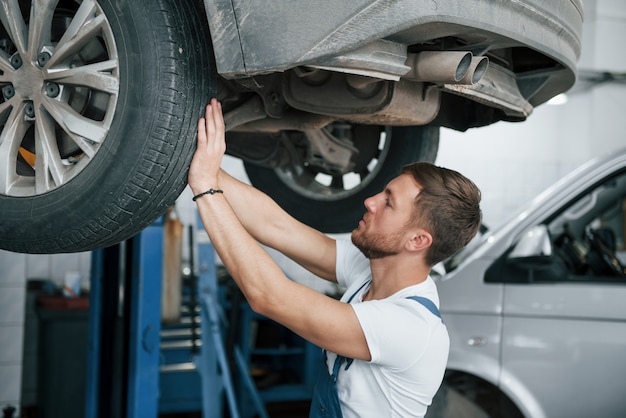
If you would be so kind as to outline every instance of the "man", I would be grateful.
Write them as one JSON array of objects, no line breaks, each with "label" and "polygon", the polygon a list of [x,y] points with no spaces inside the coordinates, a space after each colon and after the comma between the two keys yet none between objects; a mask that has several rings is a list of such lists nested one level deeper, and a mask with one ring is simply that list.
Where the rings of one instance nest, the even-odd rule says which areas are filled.
[{"label": "man", "polygon": [[[456,172],[425,163],[410,165],[381,192],[365,201],[365,215],[352,234],[352,242],[335,240],[299,222],[285,212],[265,194],[236,180],[219,168],[225,151],[224,124],[220,102],[212,99],[198,125],[198,146],[190,167],[189,181],[202,221],[217,252],[254,311],[273,319],[324,350],[327,369],[315,389],[310,416],[355,417],[422,417],[443,379],[449,346],[448,333],[439,316],[436,286],[429,276],[431,267],[466,245],[475,234],[481,222],[480,193],[473,183]],[[347,288],[341,302],[288,279],[258,242],[278,250],[321,278],[339,283]]]}]

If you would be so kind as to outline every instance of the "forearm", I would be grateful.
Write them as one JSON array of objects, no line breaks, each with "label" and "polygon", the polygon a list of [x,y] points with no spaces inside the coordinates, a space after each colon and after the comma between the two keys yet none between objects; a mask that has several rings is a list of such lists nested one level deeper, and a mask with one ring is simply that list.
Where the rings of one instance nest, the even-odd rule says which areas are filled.
[{"label": "forearm", "polygon": [[244,227],[254,239],[269,246],[275,245],[276,243],[271,242],[273,237],[286,231],[290,216],[278,205],[264,193],[255,188],[236,179],[221,169],[219,175],[219,184],[224,190],[228,190],[226,197],[236,216]]},{"label": "forearm", "polygon": [[335,242],[327,236],[307,226],[296,220],[265,194],[251,186],[241,182],[222,170],[219,173],[219,185],[226,192],[225,196],[242,225],[253,238],[263,244],[277,250],[316,275],[327,280],[336,281],[335,272]]},{"label": "forearm", "polygon": [[226,198],[230,192],[225,190],[224,194],[216,194],[202,197],[197,200],[198,209],[204,226],[212,243],[225,266],[254,310],[263,312],[265,307],[270,304],[273,297],[280,294],[281,289],[280,282],[290,281],[271,258],[247,232],[238,219]]}]

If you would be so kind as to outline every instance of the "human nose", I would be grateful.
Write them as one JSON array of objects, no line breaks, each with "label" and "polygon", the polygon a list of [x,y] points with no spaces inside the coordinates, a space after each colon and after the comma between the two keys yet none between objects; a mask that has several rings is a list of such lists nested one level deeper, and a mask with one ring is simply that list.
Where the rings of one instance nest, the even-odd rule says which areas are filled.
[{"label": "human nose", "polygon": [[379,195],[375,195],[365,199],[364,204],[364,205],[369,212],[375,212],[376,208],[376,197]]}]

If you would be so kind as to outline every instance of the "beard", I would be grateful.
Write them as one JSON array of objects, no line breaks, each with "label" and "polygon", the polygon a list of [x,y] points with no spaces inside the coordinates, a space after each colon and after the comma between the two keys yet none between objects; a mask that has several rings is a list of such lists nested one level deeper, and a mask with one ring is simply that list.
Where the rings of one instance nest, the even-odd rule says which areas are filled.
[{"label": "beard", "polygon": [[351,235],[352,242],[369,260],[382,258],[395,255],[399,253],[402,242],[403,231],[392,234],[374,234],[368,235],[365,231],[361,232],[356,229]]}]

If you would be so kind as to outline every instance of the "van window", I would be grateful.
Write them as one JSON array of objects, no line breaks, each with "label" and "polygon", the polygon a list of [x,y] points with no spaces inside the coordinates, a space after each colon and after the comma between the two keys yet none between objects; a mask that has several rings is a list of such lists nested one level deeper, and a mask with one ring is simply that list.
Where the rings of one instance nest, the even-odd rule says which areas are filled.
[{"label": "van window", "polygon": [[562,260],[567,269],[567,279],[578,281],[626,281],[626,272],[623,267],[626,263],[625,233],[626,223],[626,173],[621,173],[608,179],[572,201],[549,223],[548,227],[552,237],[555,255]]},{"label": "van window", "polygon": [[552,283],[557,282],[598,283],[602,282],[626,284],[626,169],[620,172],[614,173],[594,186],[564,202],[562,207],[545,222],[551,242],[550,254],[543,253],[526,259],[507,259],[515,247],[515,243],[485,270],[484,282],[489,283]]}]

